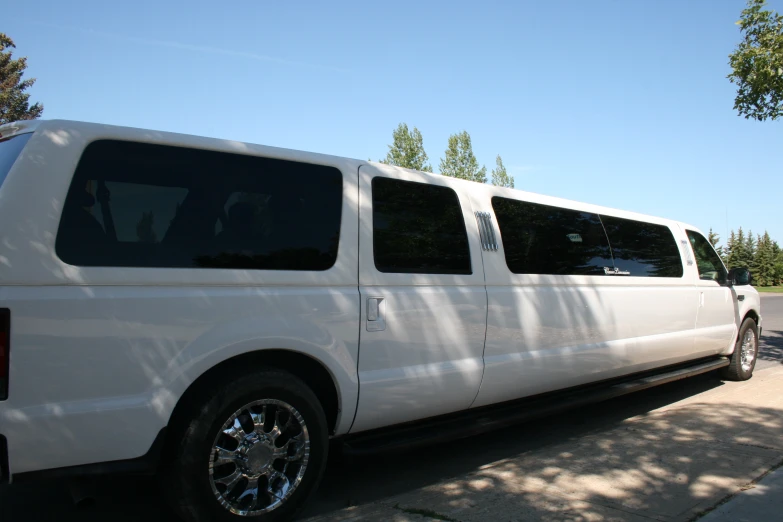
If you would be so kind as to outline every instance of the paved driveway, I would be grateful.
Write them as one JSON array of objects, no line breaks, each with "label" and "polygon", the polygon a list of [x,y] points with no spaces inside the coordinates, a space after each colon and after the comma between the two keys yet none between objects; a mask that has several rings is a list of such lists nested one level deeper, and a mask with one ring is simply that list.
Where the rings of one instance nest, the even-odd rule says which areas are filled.
[{"label": "paved driveway", "polygon": [[[426,520],[433,516],[453,520],[689,520],[783,460],[783,296],[763,296],[764,334],[756,377],[745,383],[723,383],[710,374],[641,392],[549,418],[460,441],[393,456],[370,457],[353,461],[331,461],[322,487],[303,517],[319,521],[354,520]],[[155,522],[170,520],[151,479],[117,478],[101,481],[96,504],[84,509],[73,508],[65,483],[25,484],[0,488],[0,520],[4,522],[55,520],[64,522],[133,521]]]}]

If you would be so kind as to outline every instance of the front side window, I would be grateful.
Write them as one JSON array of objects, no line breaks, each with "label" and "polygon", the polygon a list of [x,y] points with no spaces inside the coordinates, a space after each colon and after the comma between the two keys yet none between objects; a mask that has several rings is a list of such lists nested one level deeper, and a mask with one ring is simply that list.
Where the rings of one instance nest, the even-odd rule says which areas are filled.
[{"label": "front side window", "polygon": [[293,270],[327,270],[336,260],[342,208],[342,175],[337,168],[281,160],[169,146],[105,140],[92,143],[84,151],[65,201],[56,243],[57,254],[66,263],[83,266],[103,266]]},{"label": "front side window", "polygon": [[700,234],[687,229],[686,233],[693,249],[696,260],[699,276],[701,280],[715,281],[721,284],[725,284],[727,280],[727,272],[720,258],[709,241]]},{"label": "front side window", "polygon": [[375,265],[378,271],[388,273],[458,274],[472,274],[469,245],[463,214],[456,192],[451,188],[407,181],[376,177],[372,181],[373,223],[373,249]]},{"label": "front side window", "polygon": [[597,214],[558,207],[493,196],[492,203],[499,227],[508,268],[512,272],[518,274],[589,275],[605,275],[613,266],[609,245]]},{"label": "front side window", "polygon": [[601,215],[601,220],[603,224],[611,246],[615,267],[620,274],[641,277],[682,277],[684,273],[680,252],[675,239],[671,231],[667,226],[616,217]]}]

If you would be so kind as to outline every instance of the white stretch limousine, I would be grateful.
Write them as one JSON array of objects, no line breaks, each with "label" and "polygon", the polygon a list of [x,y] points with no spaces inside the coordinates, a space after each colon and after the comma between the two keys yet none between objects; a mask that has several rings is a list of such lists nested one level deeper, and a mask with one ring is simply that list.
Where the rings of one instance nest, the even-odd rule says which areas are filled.
[{"label": "white stretch limousine", "polygon": [[573,406],[711,370],[738,381],[752,376],[761,328],[760,302],[747,270],[728,271],[702,232],[679,222],[362,161],[215,139],[78,122],[34,121],[0,126],[0,467],[4,481],[117,472],[159,472],[178,513],[188,520],[289,520],[314,491],[324,470],[330,438],[342,440],[349,451],[379,451],[427,439],[453,437],[552,411],[557,404]]}]

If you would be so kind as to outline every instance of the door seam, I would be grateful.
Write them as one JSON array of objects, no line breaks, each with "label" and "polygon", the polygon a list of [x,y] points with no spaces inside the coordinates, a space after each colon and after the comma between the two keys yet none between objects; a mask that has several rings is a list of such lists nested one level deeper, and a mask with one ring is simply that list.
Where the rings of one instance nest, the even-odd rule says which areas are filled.
[{"label": "door seam", "polygon": [[[485,329],[484,340],[482,350],[482,374],[478,389],[474,398],[468,407],[468,409],[472,408],[477,400],[481,390],[486,372],[486,367],[485,356],[487,341],[488,325],[489,305],[487,279],[486,268],[486,263],[484,257],[484,250],[479,240],[479,248],[481,256],[482,268],[482,272],[484,276],[484,285],[486,309],[485,310]],[[476,220],[476,228],[479,234],[479,239],[481,236],[481,232],[479,228],[478,220]],[[473,202],[469,199],[471,210],[473,210]],[[498,236],[499,234],[499,226],[498,228]],[[494,252],[499,252],[499,250]]]},{"label": "door seam", "polygon": [[362,313],[364,304],[361,292],[361,282],[360,278],[361,270],[361,190],[361,164],[357,169],[357,262],[356,283],[357,295],[359,303],[358,334],[357,340],[358,344],[357,349],[356,367],[357,391],[356,403],[352,420],[346,434],[350,433],[354,426],[358,413],[360,402],[361,387],[360,368],[360,362],[362,350],[362,325],[363,327]]}]

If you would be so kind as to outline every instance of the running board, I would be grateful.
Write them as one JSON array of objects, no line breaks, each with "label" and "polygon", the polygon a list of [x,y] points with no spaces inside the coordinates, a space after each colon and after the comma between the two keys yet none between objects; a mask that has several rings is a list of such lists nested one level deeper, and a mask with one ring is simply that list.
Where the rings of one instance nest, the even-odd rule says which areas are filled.
[{"label": "running board", "polygon": [[719,357],[666,368],[655,372],[647,372],[622,379],[567,390],[474,410],[469,410],[425,420],[346,436],[343,449],[345,454],[357,456],[367,454],[407,450],[419,446],[469,437],[480,433],[547,416],[577,407],[603,401],[645,389],[723,368],[729,365],[728,357]]}]

